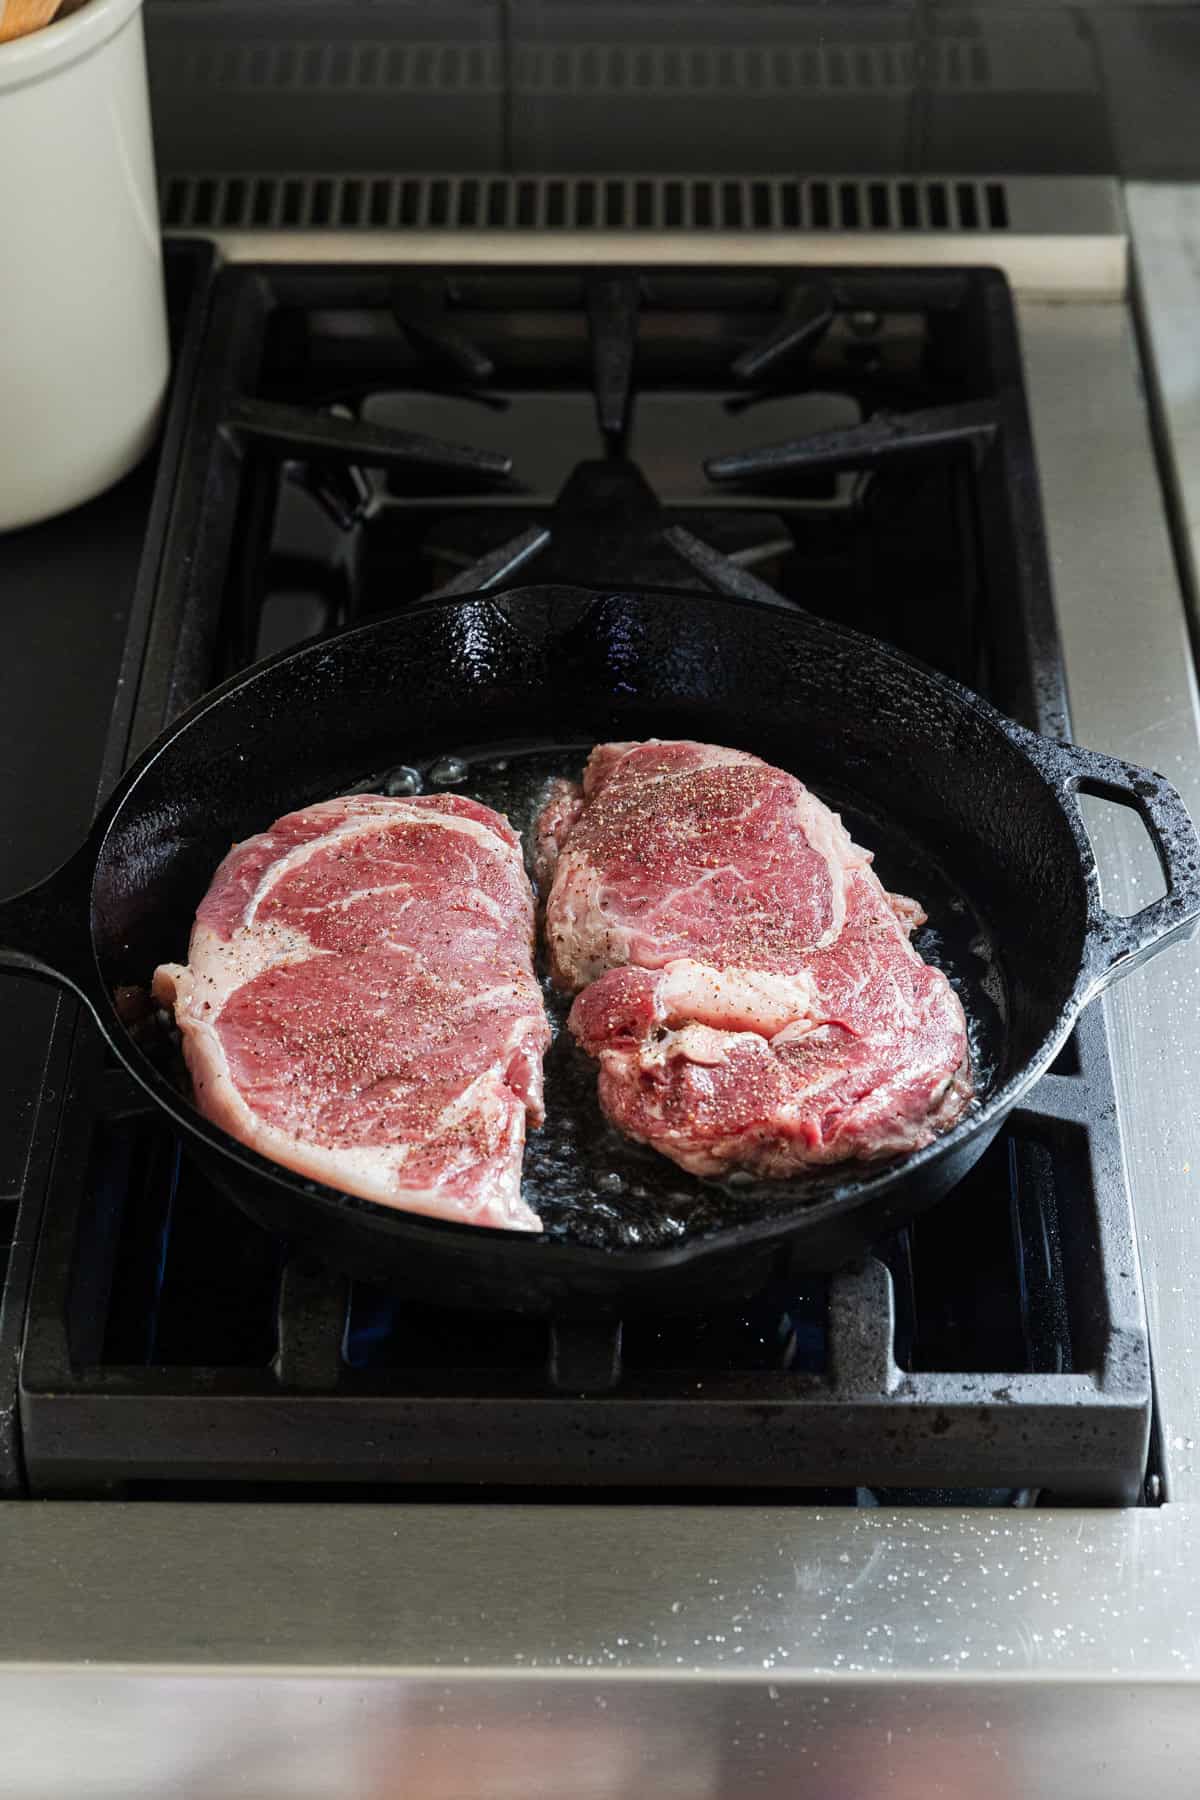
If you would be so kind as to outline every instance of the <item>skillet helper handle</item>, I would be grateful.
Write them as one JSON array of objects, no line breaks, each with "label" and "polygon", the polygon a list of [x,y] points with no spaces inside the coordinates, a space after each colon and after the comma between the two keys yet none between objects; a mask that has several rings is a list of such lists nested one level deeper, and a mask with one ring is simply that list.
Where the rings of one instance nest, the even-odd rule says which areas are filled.
[{"label": "skillet helper handle", "polygon": [[1055,751],[1060,771],[1058,781],[1060,796],[1075,814],[1086,840],[1087,833],[1077,796],[1082,793],[1108,800],[1137,812],[1151,840],[1167,889],[1161,897],[1127,917],[1112,912],[1100,902],[1098,878],[1090,884],[1086,963],[1092,993],[1098,992],[1170,944],[1191,937],[1200,918],[1200,837],[1178,792],[1163,776],[1125,763],[1118,759],[1073,745],[1059,745]]},{"label": "skillet helper handle", "polygon": [[90,847],[85,847],[39,885],[0,902],[0,970],[23,974],[72,991],[94,1008],[99,994],[99,979],[91,945],[90,902],[94,856]]}]

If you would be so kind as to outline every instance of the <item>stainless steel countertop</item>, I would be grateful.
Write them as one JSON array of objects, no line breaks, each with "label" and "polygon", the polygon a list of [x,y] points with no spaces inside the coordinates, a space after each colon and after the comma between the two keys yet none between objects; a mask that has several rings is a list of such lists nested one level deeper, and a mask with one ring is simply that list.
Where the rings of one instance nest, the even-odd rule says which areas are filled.
[{"label": "stainless steel countertop", "polygon": [[0,1796],[116,1800],[145,1795],[350,1800],[414,1795],[424,1800],[608,1800],[820,1794],[959,1800],[1191,1797],[1200,1746],[1200,1582],[1193,1551],[1197,1509],[1181,1506],[1134,1512],[847,1511],[730,1508],[101,1506],[64,1503],[16,1507],[17,1529],[0,1536],[1,1641],[12,1660],[0,1679]]},{"label": "stainless steel countertop", "polygon": [[[383,1796],[725,1796],[827,1793],[971,1797],[1192,1795],[1200,1749],[1200,1579],[1193,1548],[1200,1520],[1200,1369],[1189,1327],[1200,1254],[1193,1200],[1200,1165],[1200,948],[1190,945],[1131,977],[1107,1001],[1129,1175],[1136,1208],[1164,1432],[1169,1505],[1125,1512],[574,1506],[223,1506],[14,1503],[0,1517],[0,1796]],[[1200,814],[1200,735],[1192,660],[1118,246],[1106,257],[1112,284],[1081,299],[1068,270],[1020,295],[1020,317],[1076,734],[1084,741],[1162,768]],[[1149,342],[1161,352],[1159,451],[1180,453],[1174,492],[1200,497],[1200,379],[1181,379],[1200,359],[1200,197],[1132,194],[1135,257]],[[1109,901],[1149,897],[1144,847],[1112,808],[1097,827]],[[809,255],[807,240],[779,238],[781,260]],[[968,260],[963,239],[944,238],[946,260]],[[1040,246],[1038,271],[1053,273],[1054,248]],[[872,261],[870,234],[857,234],[858,255]]]}]

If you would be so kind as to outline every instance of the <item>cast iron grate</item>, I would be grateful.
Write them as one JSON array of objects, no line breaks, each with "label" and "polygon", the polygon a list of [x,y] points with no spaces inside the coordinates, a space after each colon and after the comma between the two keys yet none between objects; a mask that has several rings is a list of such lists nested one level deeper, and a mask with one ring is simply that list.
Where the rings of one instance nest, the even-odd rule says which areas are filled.
[{"label": "cast iron grate", "polygon": [[[611,582],[647,580],[804,603],[884,636],[985,691],[1007,711],[1053,733],[1066,729],[1063,689],[1011,302],[1002,277],[983,271],[272,268],[226,270],[211,291],[166,535],[147,558],[147,604],[113,733],[117,764],[213,683],[268,649],[386,611],[430,590],[498,586],[517,568]],[[783,1492],[802,1497],[1029,1495],[1111,1503],[1136,1499],[1145,1469],[1151,1401],[1146,1335],[1103,1024],[1094,1011],[966,1184],[857,1269],[706,1317],[541,1322],[403,1305],[290,1255],[217,1194],[84,1028],[76,1043],[28,1310],[20,1395],[26,1477],[35,1494],[438,1491]]]}]

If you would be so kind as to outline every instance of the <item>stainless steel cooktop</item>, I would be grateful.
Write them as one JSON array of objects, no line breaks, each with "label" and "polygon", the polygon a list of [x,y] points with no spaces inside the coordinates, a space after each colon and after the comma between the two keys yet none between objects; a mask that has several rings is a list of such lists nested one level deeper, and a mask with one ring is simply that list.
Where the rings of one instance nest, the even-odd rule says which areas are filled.
[{"label": "stainless steel cooktop", "polygon": [[[668,1506],[305,1506],[34,1504],[4,1511],[0,1702],[9,1752],[0,1793],[366,1794],[380,1792],[777,1794],[806,1774],[814,1791],[1069,1794],[1188,1793],[1200,1741],[1200,1595],[1189,1547],[1200,1509],[1200,1370],[1189,1327],[1200,1256],[1191,1192],[1200,1170],[1200,951],[1191,945],[1136,975],[1106,1001],[1155,1361],[1163,1504],[1119,1511]],[[921,260],[998,262],[1014,285],[1076,737],[1164,771],[1200,815],[1200,736],[1188,604],[1200,439],[1193,385],[1200,295],[1200,208],[1190,194],[1086,184],[1093,214],[1081,232],[1075,196],[1048,182],[1036,197],[1040,230],[979,232],[905,234]],[[846,261],[901,261],[896,234],[858,230],[851,249],[838,234],[725,232],[705,257],[828,261],[829,236]],[[309,229],[226,236],[226,255],[369,259],[370,236]],[[1095,822],[1109,902],[1135,909],[1149,879],[1144,846],[1107,812]],[[484,260],[499,253],[491,233],[410,232],[406,260]],[[557,238],[554,259],[629,260],[629,240],[610,232]],[[639,231],[637,261],[677,261],[690,239]],[[499,234],[505,261],[519,258],[515,234]]]}]

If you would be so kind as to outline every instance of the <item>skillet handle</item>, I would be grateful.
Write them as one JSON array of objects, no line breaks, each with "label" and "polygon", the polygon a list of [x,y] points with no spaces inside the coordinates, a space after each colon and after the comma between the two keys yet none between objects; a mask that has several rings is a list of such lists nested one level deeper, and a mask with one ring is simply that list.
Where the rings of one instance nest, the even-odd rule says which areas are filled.
[{"label": "skillet handle", "polygon": [[1161,775],[1075,745],[1055,745],[1053,753],[1059,794],[1091,848],[1078,799],[1080,793],[1096,796],[1136,811],[1152,842],[1166,886],[1166,893],[1128,917],[1113,913],[1102,905],[1094,869],[1089,884],[1088,923],[1084,967],[1091,997],[1169,945],[1191,937],[1200,918],[1200,837],[1177,790]]},{"label": "skillet handle", "polygon": [[95,1011],[100,994],[100,985],[91,942],[90,903],[95,854],[89,844],[79,851],[42,883],[0,903],[0,969],[24,974],[72,991]]}]

